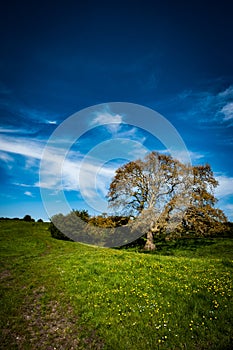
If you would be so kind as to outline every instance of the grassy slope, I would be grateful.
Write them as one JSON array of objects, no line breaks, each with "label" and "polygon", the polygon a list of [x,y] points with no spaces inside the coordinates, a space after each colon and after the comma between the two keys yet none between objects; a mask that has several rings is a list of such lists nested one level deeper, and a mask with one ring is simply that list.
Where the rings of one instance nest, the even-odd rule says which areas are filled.
[{"label": "grassy slope", "polygon": [[216,349],[223,350],[231,349],[233,345],[232,333],[233,325],[232,279],[233,263],[232,257],[233,239],[220,239],[204,241],[190,241],[164,247],[160,244],[158,253],[151,255],[132,252],[91,247],[75,243],[58,241],[50,238],[46,224],[11,222],[0,222],[1,238],[0,248],[1,252],[1,317],[2,339],[0,348],[5,349],[128,349]]}]

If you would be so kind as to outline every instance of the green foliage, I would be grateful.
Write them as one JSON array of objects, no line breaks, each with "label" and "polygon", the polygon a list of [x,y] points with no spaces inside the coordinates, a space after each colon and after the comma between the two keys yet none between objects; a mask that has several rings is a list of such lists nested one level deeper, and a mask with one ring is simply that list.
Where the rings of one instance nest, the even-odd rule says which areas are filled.
[{"label": "green foliage", "polygon": [[90,217],[90,216],[87,210],[73,210],[72,212],[83,221],[87,223],[89,221]]},{"label": "green foliage", "polygon": [[57,239],[64,240],[76,241],[80,242],[105,246],[114,246],[114,243],[118,243],[120,239],[124,241],[124,237],[121,239],[120,234],[123,235],[127,233],[122,228],[122,232],[116,231],[115,229],[122,226],[127,224],[129,220],[129,217],[117,216],[97,216],[91,217],[86,210],[74,210],[67,215],[59,214],[56,215],[51,218],[51,222],[49,227],[52,237]]},{"label": "green foliage", "polygon": [[[79,212],[72,211],[69,215],[58,214],[52,217],[50,227],[51,236],[54,238],[62,240],[78,241],[82,241],[83,239],[87,239],[88,242],[88,233],[85,233],[85,223],[79,216]],[[85,213],[81,212],[81,216]]]},{"label": "green foliage", "polygon": [[35,220],[33,218],[32,219],[30,215],[25,215],[23,219],[23,221],[30,222],[34,222]]},{"label": "green foliage", "polygon": [[232,316],[233,312],[232,261],[233,240],[228,238],[202,239],[190,239],[158,243],[158,251],[153,254],[143,254],[127,251],[93,247],[80,244],[54,240],[48,235],[48,224],[7,221],[0,222],[1,242],[0,270],[1,296],[0,317],[2,330],[1,349],[37,349],[46,350],[55,347],[59,349],[91,349],[144,350],[165,349],[214,350],[231,349],[233,344],[233,329]]},{"label": "green foliage", "polygon": [[[72,241],[68,236],[61,232],[53,222],[50,222],[49,229],[52,237],[59,240]],[[59,215],[61,215],[60,213]]]}]

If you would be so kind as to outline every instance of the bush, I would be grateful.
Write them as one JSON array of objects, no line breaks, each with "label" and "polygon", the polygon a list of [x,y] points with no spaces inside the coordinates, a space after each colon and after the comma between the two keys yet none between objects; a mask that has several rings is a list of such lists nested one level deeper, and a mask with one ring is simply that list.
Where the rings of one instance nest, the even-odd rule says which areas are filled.
[{"label": "bush", "polygon": [[23,219],[23,221],[30,222],[34,222],[36,221],[32,218],[31,217],[30,215],[25,215]]},{"label": "bush", "polygon": [[[58,214],[53,217],[52,216],[52,221],[50,223],[49,229],[52,237],[56,239],[68,241],[72,241],[72,240],[58,229],[64,221],[64,216],[62,214]],[[54,221],[55,223],[55,224],[53,223]]]}]

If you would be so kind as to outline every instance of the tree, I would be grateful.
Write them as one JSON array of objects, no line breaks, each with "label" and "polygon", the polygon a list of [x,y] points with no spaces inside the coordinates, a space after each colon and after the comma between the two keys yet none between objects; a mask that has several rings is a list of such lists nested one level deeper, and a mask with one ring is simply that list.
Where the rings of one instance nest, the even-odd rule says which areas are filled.
[{"label": "tree", "polygon": [[154,236],[163,234],[170,235],[176,231],[180,234],[186,230],[194,229],[198,228],[200,212],[205,223],[202,230],[206,231],[212,225],[225,220],[224,214],[213,207],[216,201],[211,190],[218,185],[217,184],[209,165],[196,167],[184,164],[167,155],[153,152],[146,156],[144,160],[138,160],[130,162],[124,165],[117,170],[114,178],[110,185],[108,196],[110,207],[117,209],[120,213],[133,218],[131,229],[141,231],[142,235],[146,233],[146,239],[145,249],[150,250],[155,249],[154,240]]},{"label": "tree", "polygon": [[103,245],[104,241],[104,237],[106,233],[103,227],[101,230],[101,235],[96,226],[90,222],[91,218],[86,210],[74,210],[66,215],[61,214],[57,214],[51,217],[51,221],[49,229],[50,229],[51,235],[54,238],[63,240],[76,241],[88,244],[92,244]]},{"label": "tree", "polygon": [[87,210],[73,210],[72,212],[77,216],[83,221],[87,223],[89,221],[90,217],[90,216]]},{"label": "tree", "polygon": [[183,225],[186,230],[194,232],[201,236],[205,236],[210,234],[217,233],[222,230],[222,228],[226,226],[227,220],[225,215],[221,210],[213,207],[217,201],[214,195],[214,189],[218,186],[218,182],[214,177],[210,165],[206,165],[202,166],[193,166],[193,176],[192,195],[190,200],[190,204],[187,209],[184,216],[183,221]]},{"label": "tree", "polygon": [[23,219],[23,221],[30,222],[34,222],[35,220],[33,218],[32,219],[30,215],[25,215]]},{"label": "tree", "polygon": [[53,216],[49,226],[49,229],[52,237],[60,240],[71,241],[73,240],[67,235],[63,233],[63,225],[65,225],[65,216],[62,214],[55,214],[57,215]]},{"label": "tree", "polygon": [[77,211],[73,211],[66,215],[61,214],[58,214],[54,215],[51,219],[50,229],[51,235],[54,239],[55,238],[63,240],[78,241],[82,242],[86,240],[88,240],[88,233],[85,232],[86,224],[80,217],[79,214],[82,215],[84,211],[81,212]]}]

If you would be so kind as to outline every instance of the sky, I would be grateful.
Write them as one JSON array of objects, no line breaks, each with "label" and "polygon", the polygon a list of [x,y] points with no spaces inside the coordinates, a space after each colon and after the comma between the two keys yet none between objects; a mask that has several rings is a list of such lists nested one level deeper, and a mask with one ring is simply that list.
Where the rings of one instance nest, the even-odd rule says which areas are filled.
[{"label": "sky", "polygon": [[[233,27],[232,14],[233,6],[230,1],[213,2],[203,1],[126,1],[57,1],[45,2],[9,1],[1,6],[0,19],[1,42],[0,73],[0,217],[22,217],[27,214],[36,219],[48,220],[50,216],[59,212],[75,209],[88,209],[91,213],[98,214],[106,210],[106,196],[109,185],[116,169],[127,161],[140,158],[150,151],[171,151],[173,140],[176,144],[182,141],[193,165],[209,163],[219,184],[215,194],[218,199],[217,207],[222,209],[229,219],[233,222],[233,48],[232,39]],[[139,105],[140,116],[136,117],[135,105]],[[160,126],[157,113],[161,116],[164,129]],[[155,111],[154,120],[148,109]]]}]

